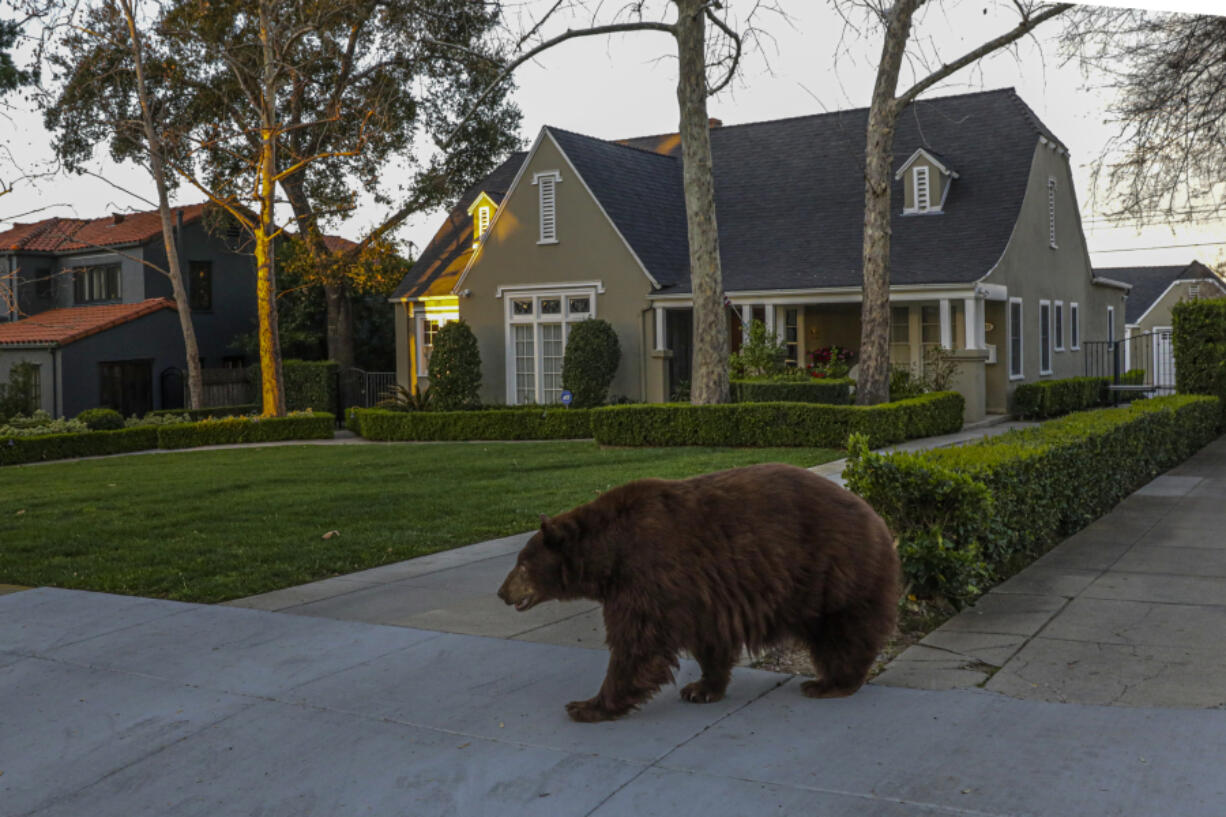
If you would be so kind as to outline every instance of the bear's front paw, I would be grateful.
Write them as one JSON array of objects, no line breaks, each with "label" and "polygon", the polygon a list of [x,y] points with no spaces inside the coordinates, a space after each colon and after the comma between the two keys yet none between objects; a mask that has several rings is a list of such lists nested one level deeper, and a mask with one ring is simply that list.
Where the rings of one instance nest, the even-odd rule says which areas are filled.
[{"label": "bear's front paw", "polygon": [[823,679],[816,681],[807,681],[801,684],[801,690],[804,695],[811,698],[831,698],[846,697],[852,695],[862,686],[862,682],[846,682],[842,684],[837,684]]},{"label": "bear's front paw", "polygon": [[711,703],[721,700],[724,696],[724,690],[715,688],[704,680],[699,680],[682,687],[681,696],[684,700],[695,703]]},{"label": "bear's front paw", "polygon": [[568,714],[575,722],[588,723],[611,720],[617,717],[622,713],[613,713],[606,709],[597,698],[584,701],[572,701],[565,706]]}]

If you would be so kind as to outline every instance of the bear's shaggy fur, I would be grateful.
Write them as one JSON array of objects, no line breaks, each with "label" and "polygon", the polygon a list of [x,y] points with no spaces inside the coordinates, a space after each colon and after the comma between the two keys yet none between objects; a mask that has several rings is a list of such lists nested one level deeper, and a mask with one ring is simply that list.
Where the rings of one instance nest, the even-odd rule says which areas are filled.
[{"label": "bear's shaggy fur", "polygon": [[611,655],[607,675],[597,696],[566,705],[571,718],[581,722],[602,721],[625,715],[673,679],[680,650],[688,650],[700,664],[703,677],[680,691],[685,701],[708,702],[721,699],[742,646],[754,652],[787,638],[797,638],[809,648],[819,678],[801,685],[809,697],[845,696],[857,691],[896,623],[899,565],[890,534],[882,519],[859,497],[802,468],[761,464],[680,480],[643,479],[611,490],[595,500],[551,519],[542,515],[541,528],[524,547],[498,595],[521,612],[545,600],[586,598],[601,602]]}]

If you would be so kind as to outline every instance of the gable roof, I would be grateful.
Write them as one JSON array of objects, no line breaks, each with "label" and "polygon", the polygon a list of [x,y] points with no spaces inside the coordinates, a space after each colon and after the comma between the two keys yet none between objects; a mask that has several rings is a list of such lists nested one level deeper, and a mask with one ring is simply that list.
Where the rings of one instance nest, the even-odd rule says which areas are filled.
[{"label": "gable roof", "polygon": [[1197,260],[1186,265],[1095,268],[1094,274],[1130,284],[1132,288],[1125,303],[1125,323],[1132,324],[1139,322],[1144,315],[1175,281],[1209,279],[1226,288],[1221,279],[1210,269]]},{"label": "gable roof", "polygon": [[164,298],[154,298],[131,304],[114,304],[53,309],[13,322],[0,324],[0,345],[31,345],[62,346],[163,309],[176,309],[174,301]]},{"label": "gable roof", "polygon": [[[726,292],[861,286],[866,108],[748,124],[716,127],[710,130],[722,272]],[[1041,138],[1065,152],[1064,147],[1011,88],[916,101],[900,115],[894,143],[894,171],[921,146],[960,171],[938,216],[902,216],[903,181],[894,181],[891,258],[892,284],[971,283],[993,269],[1008,245],[1025,193],[1035,151]],[[680,138],[674,133],[607,141],[551,127],[547,129],[664,293],[689,293],[687,225],[681,177]],[[414,267],[395,295],[423,292],[436,277],[438,258],[454,258],[472,243],[454,234],[471,228],[466,214],[453,212],[421,257],[437,265],[432,269]],[[514,156],[494,173],[505,173]]]},{"label": "gable roof", "polygon": [[[24,224],[18,223],[8,231],[0,232],[0,251],[55,253],[142,243],[161,236],[161,219],[158,210],[135,213],[118,214],[87,220],[54,217],[37,222]],[[201,219],[205,204],[195,204],[181,207],[172,208],[176,219],[181,217],[184,224]]]},{"label": "gable roof", "polygon": [[426,295],[448,294],[473,252],[471,219],[466,210],[480,193],[485,192],[496,204],[500,204],[526,157],[526,152],[514,152],[485,178],[465,191],[427,246],[413,263],[409,271],[390,297],[391,300],[411,299]]}]

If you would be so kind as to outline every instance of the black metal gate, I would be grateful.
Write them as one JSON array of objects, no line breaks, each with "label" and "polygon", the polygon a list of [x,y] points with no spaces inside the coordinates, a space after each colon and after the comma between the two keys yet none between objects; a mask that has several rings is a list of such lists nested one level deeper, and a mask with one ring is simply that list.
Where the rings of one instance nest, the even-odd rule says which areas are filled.
[{"label": "black metal gate", "polygon": [[1176,372],[1171,329],[1159,329],[1149,332],[1130,336],[1122,340],[1083,342],[1083,352],[1086,364],[1086,375],[1111,378],[1113,386],[1126,386],[1149,387],[1146,391],[1156,394],[1175,394]]},{"label": "black metal gate", "polygon": [[340,381],[338,390],[342,410],[355,406],[365,408],[373,407],[379,401],[393,396],[396,385],[396,372],[369,372],[356,368],[350,368],[340,372],[339,377]]}]

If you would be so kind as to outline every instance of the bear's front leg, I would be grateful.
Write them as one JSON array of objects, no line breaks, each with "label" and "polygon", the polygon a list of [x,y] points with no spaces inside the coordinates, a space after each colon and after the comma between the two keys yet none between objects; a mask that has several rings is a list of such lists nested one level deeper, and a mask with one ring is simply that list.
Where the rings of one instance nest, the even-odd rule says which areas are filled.
[{"label": "bear's front leg", "polygon": [[660,655],[631,654],[614,648],[611,652],[609,666],[605,679],[598,694],[589,700],[569,702],[566,706],[568,714],[576,722],[596,722],[615,719],[628,713],[647,700],[664,684],[672,681],[671,662],[667,657]]}]

